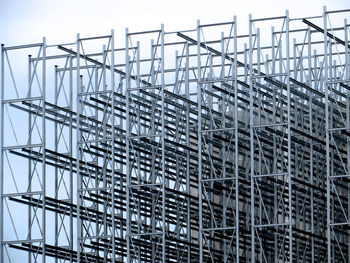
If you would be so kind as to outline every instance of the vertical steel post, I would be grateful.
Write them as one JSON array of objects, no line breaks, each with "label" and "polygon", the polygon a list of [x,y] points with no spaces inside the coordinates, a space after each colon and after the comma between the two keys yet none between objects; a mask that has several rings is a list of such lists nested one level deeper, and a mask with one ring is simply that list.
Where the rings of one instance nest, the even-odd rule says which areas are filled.
[{"label": "vertical steel post", "polygon": [[162,129],[161,133],[162,155],[162,168],[161,166],[162,172],[162,263],[166,263],[166,221],[165,219],[166,215],[166,205],[165,207],[166,199],[166,187],[165,164],[165,97],[164,95],[165,91],[165,87],[164,64],[164,38],[165,34],[164,29],[164,23],[161,26],[161,87],[161,129]]},{"label": "vertical steel post", "polygon": [[[58,65],[55,65],[54,85],[55,90],[54,93],[54,104],[58,106],[58,73]],[[55,117],[54,130],[54,147],[56,152],[58,152],[58,125],[57,121],[58,119],[56,115]],[[55,194],[54,198],[57,199],[59,194],[58,191],[59,180],[58,179],[58,170],[57,163],[56,161],[55,172],[55,177],[54,175],[55,183],[54,181],[55,187]],[[58,217],[59,217],[58,213],[55,213],[55,246],[58,246]],[[55,262],[57,263],[58,259],[56,257]]]},{"label": "vertical steel post", "polygon": [[326,182],[327,192],[327,259],[328,263],[332,263],[331,250],[331,225],[330,227],[331,222],[330,211],[331,207],[330,201],[331,203],[330,196],[330,151],[329,146],[330,148],[329,133],[329,106],[328,102],[329,98],[328,93],[328,62],[327,58],[328,48],[328,44],[327,31],[328,33],[327,24],[327,17],[326,8],[324,5],[323,10],[323,17],[324,37],[323,41],[324,54],[323,69],[324,75],[323,82],[323,86],[325,94],[325,120],[326,142],[326,166],[327,172],[326,170],[327,178]]},{"label": "vertical steel post", "polygon": [[240,206],[239,197],[239,149],[238,116],[239,118],[238,111],[238,83],[237,79],[238,71],[237,66],[238,68],[237,55],[237,19],[235,15],[233,19],[234,33],[233,37],[234,39],[234,51],[233,49],[234,55],[234,67],[233,71],[234,85],[234,119],[235,147],[235,184],[236,188],[235,197],[235,206],[236,220],[235,224],[236,238],[236,263],[240,263],[240,235],[239,222],[240,224],[239,215],[239,204]]},{"label": "vertical steel post", "polygon": [[46,39],[44,36],[43,40],[42,55],[43,59],[42,62],[42,71],[43,69],[42,76],[42,141],[43,153],[42,172],[43,198],[42,224],[43,238],[43,263],[47,262],[46,261],[46,112],[45,108],[46,96],[46,47],[47,47],[46,43]]},{"label": "vertical steel post", "polygon": [[127,176],[126,185],[126,224],[127,230],[126,228],[127,254],[127,263],[132,263],[131,254],[131,246],[130,242],[131,234],[131,229],[130,206],[130,182],[131,184],[130,176],[131,178],[130,169],[130,149],[129,151],[130,145],[129,138],[131,134],[130,133],[129,120],[130,116],[129,107],[129,99],[130,77],[129,61],[128,32],[128,28],[126,28],[125,33],[125,55],[126,75],[126,79],[125,77],[126,85],[125,93],[126,99],[126,178]]},{"label": "vertical steel post", "polygon": [[4,236],[3,232],[4,230],[4,226],[3,221],[4,223],[3,198],[4,175],[4,162],[3,157],[4,135],[4,102],[3,104],[4,96],[4,88],[5,90],[4,79],[5,76],[4,71],[4,64],[5,48],[3,44],[1,44],[1,50],[0,77],[0,81],[1,89],[0,93],[1,95],[0,100],[1,104],[0,111],[1,109],[0,116],[1,116],[0,123],[0,178],[0,219],[1,223],[0,230],[0,261],[4,263],[4,251],[3,246],[4,248],[3,240],[4,242]]},{"label": "vertical steel post", "polygon": [[288,221],[289,225],[288,227],[289,233],[289,262],[293,262],[293,235],[292,237],[293,231],[293,212],[292,193],[293,195],[292,188],[292,168],[291,164],[292,160],[291,152],[292,148],[291,141],[291,102],[290,79],[290,54],[289,31],[289,13],[287,9],[286,14],[285,22],[286,30],[286,71],[287,93],[287,103],[288,125],[287,129],[288,137],[288,195],[289,217]]},{"label": "vertical steel post", "polygon": [[250,85],[249,105],[250,119],[249,117],[250,147],[250,186],[251,190],[250,195],[251,201],[250,205],[251,205],[251,235],[251,262],[254,263],[255,261],[255,222],[254,218],[255,216],[255,212],[254,179],[254,127],[253,129],[254,123],[253,95],[254,90],[253,87],[253,78],[252,80],[253,72],[253,50],[252,27],[252,16],[253,15],[249,14],[249,70],[249,87]]},{"label": "vertical steel post", "polygon": [[[311,30],[309,26],[308,25],[307,33],[307,37],[308,37],[307,41],[308,69],[308,85],[312,88],[313,81],[312,80],[312,65],[311,56],[312,52],[311,47]],[[315,233],[314,218],[314,190],[312,187],[310,190],[310,196],[311,216],[310,220],[311,220],[310,224],[311,232],[313,235]],[[310,173],[310,178],[309,180],[310,184],[314,184],[314,170],[313,172],[314,167],[313,163],[314,161],[313,146],[313,140],[310,138]],[[310,122],[309,131],[310,135],[314,134],[313,133],[313,122],[314,116],[312,102],[312,94],[310,91],[309,99],[308,104],[309,102],[309,124]],[[315,251],[314,236],[312,236],[311,239],[311,259],[312,263],[315,261]]]},{"label": "vertical steel post", "polygon": [[76,58],[77,62],[76,66],[77,72],[76,76],[77,88],[76,87],[77,93],[77,98],[76,96],[77,104],[77,113],[76,136],[77,140],[76,145],[76,151],[77,157],[76,166],[77,173],[76,177],[77,183],[76,181],[77,189],[77,239],[76,237],[77,243],[77,262],[80,263],[81,261],[81,250],[80,241],[82,237],[82,232],[81,207],[81,185],[80,162],[81,157],[80,152],[79,140],[81,136],[80,131],[80,114],[81,109],[79,93],[82,91],[81,83],[80,68],[80,35],[78,32],[76,42],[77,56]]},{"label": "vertical steel post", "polygon": [[[69,182],[70,200],[70,204],[73,204],[73,199],[74,201],[73,195],[74,191],[73,184],[74,184],[73,179],[73,147],[74,149],[73,142],[73,113],[72,115],[73,107],[73,56],[70,56],[69,59],[69,108],[70,112],[69,129],[69,141],[70,161]],[[70,209],[70,241],[69,248],[72,252],[73,251],[74,245],[74,239],[73,210],[73,206],[71,206]],[[73,263],[73,253],[70,253],[70,262]]]},{"label": "vertical steel post", "polygon": [[[186,158],[186,188],[188,197],[187,202],[187,240],[190,244],[192,239],[192,235],[191,230],[192,232],[191,223],[191,200],[190,196],[192,195],[191,190],[190,182],[191,178],[190,169],[191,169],[190,164],[190,153],[187,149]],[[189,44],[186,40],[185,47],[185,54],[186,58],[185,71],[185,91],[186,99],[188,100],[190,99],[189,80]],[[190,108],[189,103],[186,103],[186,132],[185,130],[186,136],[186,146],[190,148]],[[187,259],[187,263],[191,263],[191,247],[192,246],[188,245]]]},{"label": "vertical steel post", "polygon": [[111,57],[110,64],[111,62],[110,70],[111,76],[110,83],[111,87],[110,87],[112,99],[111,113],[112,117],[112,137],[111,141],[112,147],[111,151],[112,159],[111,157],[112,162],[112,166],[111,187],[111,196],[112,218],[112,232],[111,236],[112,240],[112,260],[115,260],[116,256],[115,251],[116,248],[115,243],[115,238],[116,228],[115,223],[116,219],[115,210],[115,184],[116,180],[115,165],[115,138],[116,140],[115,131],[115,121],[116,123],[115,114],[115,82],[114,69],[115,63],[114,61],[115,57],[114,51],[115,47],[114,30],[111,30],[111,37],[110,41],[111,45]]},{"label": "vertical steel post", "polygon": [[201,91],[202,93],[201,82],[201,52],[200,54],[201,48],[200,43],[201,39],[200,34],[201,29],[200,28],[200,20],[197,20],[197,29],[196,27],[197,33],[197,94],[198,116],[197,122],[198,128],[198,134],[197,132],[198,140],[198,187],[199,209],[199,254],[200,252],[199,259],[199,263],[203,263],[203,224],[203,215],[202,200],[203,196],[202,191],[202,140],[201,127],[202,123],[201,118],[201,110],[202,112],[201,106],[202,96]]},{"label": "vertical steel post", "polygon": [[[28,97],[32,97],[31,90],[31,83],[32,85],[31,77],[32,69],[31,65],[32,61],[31,55],[29,55],[28,60]],[[32,226],[31,228],[32,222],[32,208],[30,205],[28,208],[28,239],[32,239]],[[32,190],[31,178],[32,164],[32,160],[28,159],[28,182],[29,188],[28,186],[28,191]],[[28,113],[28,128],[29,130],[32,126],[32,112]],[[28,253],[28,262],[30,263],[32,262],[32,258],[31,253]],[[30,136],[28,143],[28,144],[32,144],[32,136]]]}]

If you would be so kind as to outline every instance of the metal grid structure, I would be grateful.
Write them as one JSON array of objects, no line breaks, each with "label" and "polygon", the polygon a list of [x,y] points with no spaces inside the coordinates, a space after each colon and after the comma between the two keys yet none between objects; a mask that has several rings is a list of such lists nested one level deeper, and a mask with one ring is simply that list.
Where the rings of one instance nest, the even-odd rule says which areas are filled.
[{"label": "metal grid structure", "polygon": [[74,43],[48,45],[45,39],[40,43],[17,46],[1,46],[1,240],[0,262],[275,262],[350,262],[350,173],[350,56],[348,10],[327,11],[325,7],[322,15],[304,18],[291,18],[288,12],[281,16],[268,18],[249,18],[249,31],[239,35],[236,18],[228,22],[209,24],[198,23],[195,29],[167,32],[162,24],[160,29],[142,32],[125,32],[125,42],[118,42],[114,32],[105,36],[83,38],[78,34]]}]

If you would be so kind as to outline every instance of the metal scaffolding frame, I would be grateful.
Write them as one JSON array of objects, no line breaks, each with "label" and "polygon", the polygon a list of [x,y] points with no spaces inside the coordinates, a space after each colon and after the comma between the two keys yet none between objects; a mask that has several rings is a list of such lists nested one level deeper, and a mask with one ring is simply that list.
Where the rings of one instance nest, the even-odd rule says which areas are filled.
[{"label": "metal scaffolding frame", "polygon": [[264,18],[249,17],[248,32],[238,34],[239,25],[236,18],[223,23],[203,24],[199,21],[194,29],[168,32],[162,24],[160,29],[141,32],[125,32],[120,42],[113,29],[109,35],[83,38],[78,34],[76,42],[48,45],[45,38],[39,43],[16,46],[1,46],[1,199],[0,262],[7,262],[221,262],[349,262],[350,258],[350,137],[350,56],[348,10],[327,11],[325,7],[322,15],[303,18],[291,18],[287,10],[283,16]]}]

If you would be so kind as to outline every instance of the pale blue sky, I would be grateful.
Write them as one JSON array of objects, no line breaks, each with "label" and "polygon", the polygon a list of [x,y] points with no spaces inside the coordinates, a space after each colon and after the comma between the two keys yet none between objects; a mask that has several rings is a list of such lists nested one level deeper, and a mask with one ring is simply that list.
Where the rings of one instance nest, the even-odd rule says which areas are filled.
[{"label": "pale blue sky", "polygon": [[84,36],[101,35],[108,34],[111,29],[115,29],[117,34],[124,35],[125,27],[129,27],[131,31],[147,30],[159,28],[160,23],[164,23],[167,30],[195,28],[197,18],[204,22],[215,22],[231,20],[233,15],[237,15],[239,24],[247,25],[248,14],[252,13],[254,17],[266,17],[283,15],[286,9],[290,9],[290,17],[296,17],[314,15],[320,15],[322,11],[322,6],[326,5],[329,10],[350,8],[350,0],[295,0],[291,1],[275,0],[267,0],[263,1],[255,0],[203,0],[199,1],[183,0],[170,1],[162,0],[54,0],[0,0],[0,42],[9,45],[22,43],[40,42],[43,36],[47,37],[48,43],[67,42],[74,41],[77,32]]}]

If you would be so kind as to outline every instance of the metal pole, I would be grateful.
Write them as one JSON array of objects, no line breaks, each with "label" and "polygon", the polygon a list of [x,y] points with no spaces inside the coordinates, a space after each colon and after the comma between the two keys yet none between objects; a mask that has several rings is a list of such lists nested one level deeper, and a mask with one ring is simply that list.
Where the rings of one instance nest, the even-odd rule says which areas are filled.
[{"label": "metal pole", "polygon": [[42,166],[43,172],[42,176],[43,194],[43,207],[42,216],[43,246],[43,263],[47,262],[46,261],[46,109],[45,105],[46,99],[46,38],[43,38],[43,46],[42,53],[43,51],[42,58],[43,56],[42,65],[42,104],[42,135],[43,159]]},{"label": "metal pole", "polygon": [[236,263],[240,263],[240,235],[239,222],[240,224],[239,215],[239,203],[240,205],[239,198],[239,148],[238,143],[239,145],[238,120],[239,117],[238,112],[238,85],[237,78],[238,72],[237,74],[238,68],[237,70],[238,65],[237,60],[237,19],[235,15],[233,19],[234,33],[234,68],[233,72],[234,84],[234,111],[235,117],[234,115],[235,122],[234,120],[235,130],[234,128],[235,136],[235,180],[236,190],[235,194],[236,218],[235,226],[236,230]]},{"label": "metal pole", "polygon": [[166,202],[166,191],[165,186],[166,188],[165,166],[165,106],[164,108],[165,100],[165,94],[164,96],[165,91],[165,87],[164,64],[164,58],[165,60],[164,51],[164,24],[162,24],[161,27],[161,86],[162,84],[161,91],[161,126],[162,132],[161,130],[162,136],[161,134],[162,152],[162,263],[166,263],[166,219],[165,221],[166,213],[166,208],[165,204]]},{"label": "metal pole", "polygon": [[115,141],[116,137],[115,132],[115,124],[116,120],[115,113],[115,97],[114,93],[115,89],[115,85],[114,66],[115,66],[114,59],[115,54],[114,53],[115,46],[114,39],[114,30],[111,30],[111,40],[110,38],[111,44],[111,71],[110,69],[111,77],[111,86],[110,91],[111,89],[112,103],[111,111],[112,119],[112,142],[111,140],[112,148],[112,152],[111,150],[112,158],[112,171],[111,182],[112,180],[111,187],[111,196],[112,218],[112,236],[111,234],[112,242],[112,260],[115,260],[116,256],[115,251],[116,247],[115,246],[115,238],[116,228],[115,223],[116,219],[115,210],[115,184],[116,180],[115,167]]},{"label": "metal pole", "polygon": [[1,164],[0,173],[0,199],[1,197],[0,204],[0,219],[2,223],[1,222],[0,231],[0,261],[4,263],[4,248],[3,250],[4,244],[3,245],[4,238],[4,233],[3,235],[4,226],[3,222],[4,222],[3,199],[3,195],[4,173],[4,162],[3,157],[4,135],[4,102],[3,104],[4,96],[4,91],[5,87],[4,82],[5,84],[4,77],[5,77],[4,70],[4,64],[5,48],[3,44],[1,44],[1,61],[0,70],[1,74],[0,78],[1,92],[1,99],[0,97],[1,105],[1,110],[0,117],[1,115],[0,126],[0,158]]},{"label": "metal pole", "polygon": [[[191,191],[190,180],[190,168],[191,170],[190,163],[190,153],[187,149],[186,160],[186,188],[188,196],[187,207],[188,211],[187,212],[187,240],[190,244],[192,239],[192,235],[191,230],[192,232],[191,223],[191,201],[190,196],[192,195]],[[185,89],[186,99],[188,100],[190,99],[189,80],[189,44],[186,40],[185,47],[186,62],[185,67]],[[190,147],[190,116],[189,118],[190,111],[190,107],[188,103],[186,103],[186,143],[187,147]],[[187,263],[191,263],[191,246],[189,245],[188,244]]]},{"label": "metal pole", "polygon": [[[32,81],[31,78],[32,71],[31,62],[31,55],[29,55],[28,60],[28,97],[32,97],[31,90]],[[32,207],[28,205],[28,239],[32,239]],[[32,175],[32,160],[28,159],[28,182],[29,188],[28,186],[28,191],[32,191],[31,177]],[[29,133],[32,126],[32,118],[33,114],[31,112],[29,113],[28,114],[28,125]],[[28,262],[31,263],[32,261],[32,257],[31,253],[28,253]],[[32,144],[32,138],[31,134],[29,134],[30,138],[29,139],[28,144]]]},{"label": "metal pole", "polygon": [[289,224],[289,262],[293,262],[293,235],[292,237],[293,231],[293,218],[292,189],[292,165],[291,167],[292,158],[291,147],[292,149],[291,140],[291,101],[290,78],[290,49],[289,44],[290,46],[289,39],[289,13],[290,12],[286,11],[285,26],[286,24],[286,65],[287,97],[288,126],[287,128],[288,138],[288,192],[289,200],[288,198],[289,204],[288,202],[289,210],[289,220],[288,218]]},{"label": "metal pole", "polygon": [[201,86],[201,55],[200,50],[201,52],[200,40],[201,42],[200,33],[201,29],[200,28],[200,20],[197,20],[197,77],[197,94],[198,116],[197,124],[198,126],[198,164],[198,187],[199,209],[199,263],[203,263],[203,226],[202,197],[203,199],[202,186],[202,138],[201,131],[202,127],[201,114],[202,109],[201,108],[202,93]]},{"label": "metal pole", "polygon": [[[309,72],[308,70],[309,76],[308,83],[311,88],[312,86],[312,65],[311,56],[312,52],[311,47],[311,30],[309,26],[308,28],[308,64]],[[310,183],[313,184],[314,182],[314,162],[313,145],[313,141],[314,140],[310,139]],[[310,198],[311,206],[311,233],[313,234],[315,233],[314,216],[314,190],[315,189],[311,188]],[[313,126],[314,116],[312,102],[312,94],[310,91],[309,100],[309,119],[310,125],[309,130],[311,136],[313,133]],[[315,250],[314,245],[315,247],[315,240],[313,235],[311,238],[311,259],[312,263],[315,262]]]},{"label": "metal pole", "polygon": [[129,124],[130,120],[129,103],[130,73],[129,64],[129,50],[128,43],[129,45],[128,39],[129,35],[128,34],[128,28],[126,28],[125,35],[125,54],[126,76],[125,80],[126,82],[126,87],[125,91],[126,99],[126,174],[127,178],[126,183],[126,225],[127,229],[126,233],[127,249],[127,263],[132,263],[131,252],[131,246],[130,242],[131,234],[131,229],[130,206],[130,186],[131,182],[130,163],[130,142],[129,142],[131,134]]},{"label": "metal pole", "polygon": [[[69,108],[70,112],[69,127],[69,139],[70,163],[69,180],[70,204],[73,204],[73,192],[74,194],[73,185],[73,160],[72,162],[73,154],[73,118],[72,114],[73,108],[73,58],[71,55],[69,58]],[[73,210],[73,206],[71,206],[70,209],[70,242],[69,247],[71,251],[73,251],[74,245],[74,239]],[[70,262],[73,263],[73,253],[70,253]]]},{"label": "metal pole", "polygon": [[328,263],[331,263],[331,228],[330,223],[331,225],[330,210],[330,201],[331,203],[330,196],[330,156],[329,125],[329,109],[328,83],[327,85],[328,77],[328,64],[327,55],[328,51],[327,26],[327,20],[326,7],[323,7],[323,12],[324,34],[324,59],[323,63],[324,63],[323,73],[324,71],[323,86],[325,94],[325,118],[326,140],[326,149],[327,183],[327,259]]},{"label": "metal pole", "polygon": [[250,170],[251,176],[250,174],[251,200],[251,216],[250,214],[251,220],[251,262],[254,263],[255,261],[255,221],[254,219],[255,215],[255,211],[254,180],[254,132],[253,128],[254,124],[253,91],[254,93],[253,86],[253,67],[252,69],[253,61],[253,50],[252,27],[252,16],[253,15],[249,14],[249,78],[250,94],[249,99],[250,97],[249,104],[250,116],[249,120],[250,120],[249,126],[250,136]]},{"label": "metal pole", "polygon": [[[55,73],[54,88],[55,86],[54,103],[56,105],[58,105],[58,69],[57,71],[58,67],[59,66],[55,65]],[[59,186],[58,173],[57,161],[56,160],[55,173],[55,191],[54,189],[55,195],[54,199],[58,199],[59,192],[58,190]],[[54,133],[55,151],[58,152],[58,125],[57,120],[58,120],[57,116],[55,116]],[[59,240],[58,231],[58,219],[59,215],[55,212],[55,246],[58,246],[58,238]],[[55,262],[57,263],[58,259],[56,257]]]},{"label": "metal pole", "polygon": [[77,113],[76,136],[77,140],[76,147],[77,160],[76,162],[77,178],[76,176],[77,183],[76,181],[77,187],[77,262],[80,263],[81,261],[81,250],[80,241],[82,237],[82,231],[81,208],[81,182],[80,165],[80,161],[81,157],[80,150],[79,141],[81,137],[80,126],[80,117],[81,111],[80,98],[78,94],[80,92],[82,92],[81,82],[80,69],[80,34],[77,34],[76,46],[77,50],[77,66],[76,64],[77,70],[77,107]]}]

